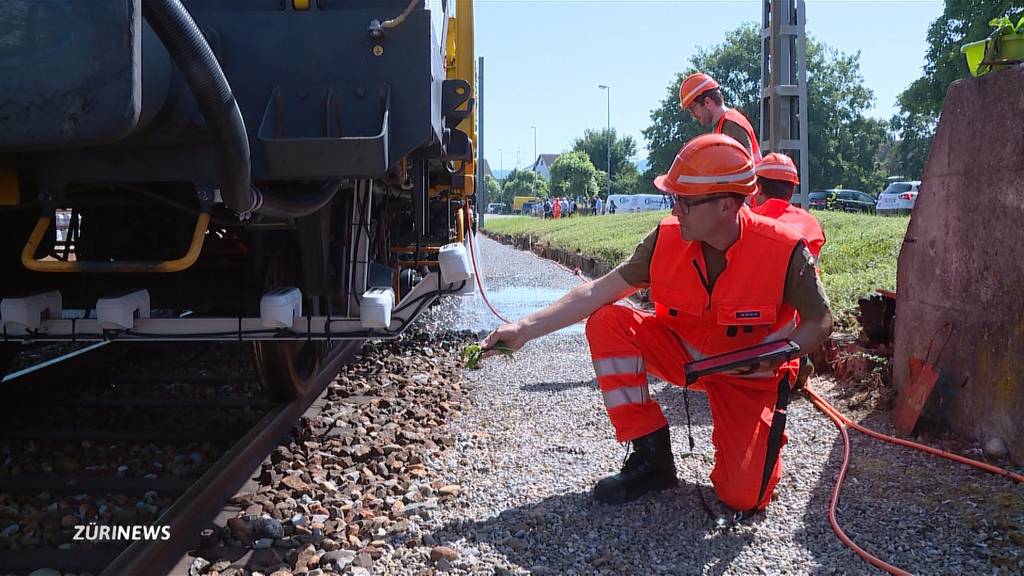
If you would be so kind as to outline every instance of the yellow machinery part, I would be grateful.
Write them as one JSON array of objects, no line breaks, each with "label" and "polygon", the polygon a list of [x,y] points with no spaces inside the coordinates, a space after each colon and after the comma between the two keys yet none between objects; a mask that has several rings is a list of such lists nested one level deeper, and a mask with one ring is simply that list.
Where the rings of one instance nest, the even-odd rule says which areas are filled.
[{"label": "yellow machinery part", "polygon": [[11,171],[6,171],[0,170],[0,206],[15,206],[19,204],[20,198],[18,173]]},{"label": "yellow machinery part", "polygon": [[310,0],[293,0],[292,3],[293,9],[302,11],[309,10],[310,6]]},{"label": "yellow machinery part", "polygon": [[47,216],[40,217],[22,252],[22,263],[27,269],[38,272],[70,272],[107,273],[171,273],[185,270],[194,264],[200,254],[211,216],[207,213],[200,213],[198,217],[189,248],[185,255],[178,259],[165,261],[75,261],[37,260],[34,256],[52,220]]},{"label": "yellow machinery part", "polygon": [[[477,94],[475,67],[476,63],[475,48],[473,0],[457,0],[455,17],[449,19],[449,26],[446,50],[446,77],[450,79],[455,78],[466,80],[470,85],[472,97],[475,101]],[[477,148],[476,118],[474,113],[459,123],[457,128],[469,136],[474,152]],[[475,183],[470,176],[476,173],[475,155],[473,160],[465,164],[466,181],[464,192],[465,196],[473,195]]]}]

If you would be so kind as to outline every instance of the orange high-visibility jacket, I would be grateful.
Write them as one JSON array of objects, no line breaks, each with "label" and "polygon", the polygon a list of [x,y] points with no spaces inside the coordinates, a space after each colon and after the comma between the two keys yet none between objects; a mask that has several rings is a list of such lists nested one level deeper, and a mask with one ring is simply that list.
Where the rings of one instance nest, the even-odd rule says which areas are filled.
[{"label": "orange high-visibility jacket", "polygon": [[816,261],[819,259],[821,250],[826,240],[824,233],[818,220],[806,210],[793,205],[789,201],[777,198],[771,198],[757,206],[751,208],[753,212],[779,221],[793,228],[802,235]]},{"label": "orange high-visibility jacket", "polygon": [[723,127],[726,120],[731,121],[739,125],[746,132],[751,144],[751,148],[752,156],[755,162],[761,161],[761,152],[759,146],[759,142],[753,129],[747,118],[740,112],[729,107],[718,121],[714,129],[714,133],[723,133]]},{"label": "orange high-visibility jacket", "polygon": [[[740,237],[726,252],[727,265],[711,291],[707,289],[707,272],[700,241],[683,241],[676,217],[668,217],[661,221],[651,265],[651,297],[655,304],[655,314],[678,334],[682,345],[695,360],[761,343],[789,338],[797,323],[797,311],[782,300],[790,257],[801,238],[798,232],[774,220],[753,213],[745,206],[739,210]],[[786,369],[794,378],[798,359],[780,366],[775,372],[761,372],[742,377],[720,374],[704,377],[704,386],[711,386],[717,380],[774,392]]]}]

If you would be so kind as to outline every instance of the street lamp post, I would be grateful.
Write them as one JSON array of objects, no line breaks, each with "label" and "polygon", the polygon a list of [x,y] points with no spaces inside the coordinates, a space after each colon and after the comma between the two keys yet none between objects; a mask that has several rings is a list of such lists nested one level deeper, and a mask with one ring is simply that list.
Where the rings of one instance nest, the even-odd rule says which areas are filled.
[{"label": "street lamp post", "polygon": [[606,91],[607,128],[607,138],[608,142],[607,147],[607,175],[608,181],[607,190],[607,194],[610,195],[611,187],[611,174],[610,157],[612,142],[612,137],[610,129],[610,86],[601,84],[598,88]]},{"label": "street lamp post", "polygon": [[537,130],[535,126],[530,126],[533,131],[533,136],[534,140],[533,145],[533,150],[534,154],[535,164],[534,163],[535,169],[538,160],[537,151]]},{"label": "street lamp post", "polygon": [[502,174],[502,176],[501,181],[504,182],[505,178],[505,176],[503,168],[503,160],[502,149],[498,147],[499,157],[499,169]]}]

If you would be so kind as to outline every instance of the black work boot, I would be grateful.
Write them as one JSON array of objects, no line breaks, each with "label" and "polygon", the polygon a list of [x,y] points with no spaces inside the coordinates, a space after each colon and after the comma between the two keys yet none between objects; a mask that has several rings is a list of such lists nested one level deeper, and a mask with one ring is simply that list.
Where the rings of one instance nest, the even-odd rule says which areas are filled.
[{"label": "black work boot", "polygon": [[619,473],[600,480],[594,488],[594,498],[608,504],[620,504],[634,500],[649,491],[671,488],[678,484],[670,442],[669,428],[666,426],[647,435],[632,441],[633,452],[627,459]]}]

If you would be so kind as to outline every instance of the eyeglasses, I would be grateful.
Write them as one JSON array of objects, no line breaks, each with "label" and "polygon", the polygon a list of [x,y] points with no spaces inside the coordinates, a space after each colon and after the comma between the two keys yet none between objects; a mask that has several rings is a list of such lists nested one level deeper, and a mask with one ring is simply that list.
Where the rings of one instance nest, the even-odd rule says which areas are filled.
[{"label": "eyeglasses", "polygon": [[675,200],[676,204],[684,215],[688,215],[693,207],[699,205],[729,197],[727,195],[714,195],[698,200],[688,200],[684,197],[679,195],[675,195]]}]

